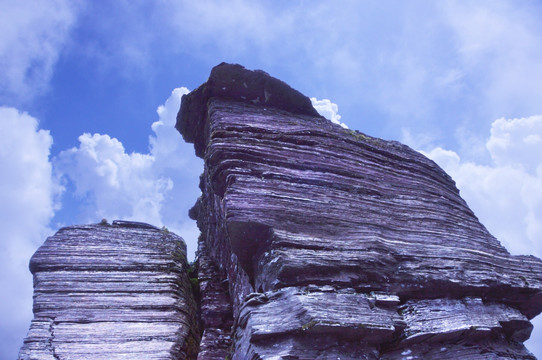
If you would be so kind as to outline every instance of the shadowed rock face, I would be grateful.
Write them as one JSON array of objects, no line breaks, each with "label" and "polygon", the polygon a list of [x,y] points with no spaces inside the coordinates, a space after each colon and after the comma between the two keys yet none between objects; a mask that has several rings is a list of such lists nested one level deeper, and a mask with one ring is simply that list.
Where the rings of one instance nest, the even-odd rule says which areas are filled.
[{"label": "shadowed rock face", "polygon": [[199,266],[203,276],[201,284],[203,335],[199,359],[223,359],[227,354],[236,359],[534,359],[521,343],[529,337],[532,327],[529,320],[542,311],[542,262],[533,256],[511,256],[477,219],[460,196],[452,179],[433,162],[405,145],[375,138],[337,126],[317,115],[308,98],[261,71],[251,72],[238,65],[222,64],[214,68],[208,82],[183,98],[176,125],[186,141],[195,143],[196,154],[205,160],[200,186],[203,194],[190,213],[202,231],[199,246]]},{"label": "shadowed rock face", "polygon": [[53,236],[48,238],[31,259],[30,268],[34,276],[34,317],[18,359],[108,359],[195,359],[198,351],[199,336],[196,318],[197,308],[186,271],[186,246],[181,238],[169,232],[143,223],[116,221],[112,225],[102,224],[69,227],[61,229]]}]

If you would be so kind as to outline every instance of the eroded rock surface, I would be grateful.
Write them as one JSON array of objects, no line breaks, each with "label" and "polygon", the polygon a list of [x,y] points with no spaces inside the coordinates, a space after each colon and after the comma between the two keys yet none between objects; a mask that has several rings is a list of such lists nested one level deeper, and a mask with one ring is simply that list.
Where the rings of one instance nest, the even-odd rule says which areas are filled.
[{"label": "eroded rock surface", "polygon": [[30,260],[30,268],[34,276],[34,317],[18,359],[94,359],[195,359],[198,351],[199,336],[197,324],[197,308],[187,274],[186,246],[180,237],[166,230],[161,230],[149,225],[134,222],[116,221],[111,225],[103,224],[65,227],[47,239]]},{"label": "eroded rock surface", "polygon": [[[532,326],[528,320],[542,312],[542,262],[533,256],[511,256],[477,219],[461,197],[452,179],[433,162],[405,145],[375,138],[337,126],[317,115],[306,97],[263,72],[251,72],[238,65],[221,64],[213,70],[207,83],[183,98],[176,125],[186,141],[195,143],[196,154],[205,160],[200,186],[203,194],[190,213],[201,230],[199,261],[205,277],[219,279],[228,293],[217,291],[217,285],[201,287],[202,305],[209,304],[209,310],[202,310],[204,333],[199,359],[214,359],[228,352],[235,359],[534,359],[521,343],[530,336]],[[234,324],[229,327],[230,308]]]}]

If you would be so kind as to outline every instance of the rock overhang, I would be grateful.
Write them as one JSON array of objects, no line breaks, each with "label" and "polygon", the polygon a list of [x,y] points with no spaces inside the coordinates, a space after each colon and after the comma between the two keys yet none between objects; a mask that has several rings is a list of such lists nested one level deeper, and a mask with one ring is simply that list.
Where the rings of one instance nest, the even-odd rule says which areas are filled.
[{"label": "rock overhang", "polygon": [[176,128],[182,135],[185,142],[194,143],[197,156],[203,157],[204,149],[204,138],[207,101],[212,97],[252,103],[285,110],[294,113],[317,117],[321,117],[313,107],[310,99],[280,80],[271,76],[262,70],[251,71],[238,64],[221,63],[213,68],[207,81],[189,94],[183,95],[181,103],[181,109],[177,117]]}]

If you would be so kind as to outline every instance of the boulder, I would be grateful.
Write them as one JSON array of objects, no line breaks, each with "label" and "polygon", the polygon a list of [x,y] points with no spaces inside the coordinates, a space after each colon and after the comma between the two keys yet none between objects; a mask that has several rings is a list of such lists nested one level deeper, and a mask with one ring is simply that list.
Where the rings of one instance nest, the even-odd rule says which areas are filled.
[{"label": "boulder", "polygon": [[30,262],[30,269],[34,276],[34,318],[19,354],[19,359],[108,359],[195,359],[198,353],[199,335],[197,320],[197,307],[187,273],[186,246],[182,238],[164,229],[141,223],[115,220],[111,225],[105,222],[93,225],[73,226],[60,229],[54,236],[49,237],[33,256]]}]

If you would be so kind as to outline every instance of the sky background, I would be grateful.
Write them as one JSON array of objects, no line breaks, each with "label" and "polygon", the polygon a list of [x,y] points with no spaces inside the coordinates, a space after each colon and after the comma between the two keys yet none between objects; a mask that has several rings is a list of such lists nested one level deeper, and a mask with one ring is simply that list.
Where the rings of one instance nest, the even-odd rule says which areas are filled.
[{"label": "sky background", "polygon": [[[250,69],[262,69],[318,101],[320,109],[326,116],[370,135],[403,142],[431,157],[454,178],[463,196],[480,220],[512,253],[542,256],[542,19],[542,3],[533,0],[391,1],[184,1],[180,0],[138,1],[0,0],[0,228],[0,359],[15,359],[31,320],[32,280],[27,263],[38,246],[61,226],[126,218],[167,227],[185,238],[192,259],[199,231],[186,214],[199,195],[198,180],[203,165],[173,127],[181,96],[206,81],[212,67],[223,61],[241,64]],[[542,321],[538,317],[528,348],[542,359]]]}]

